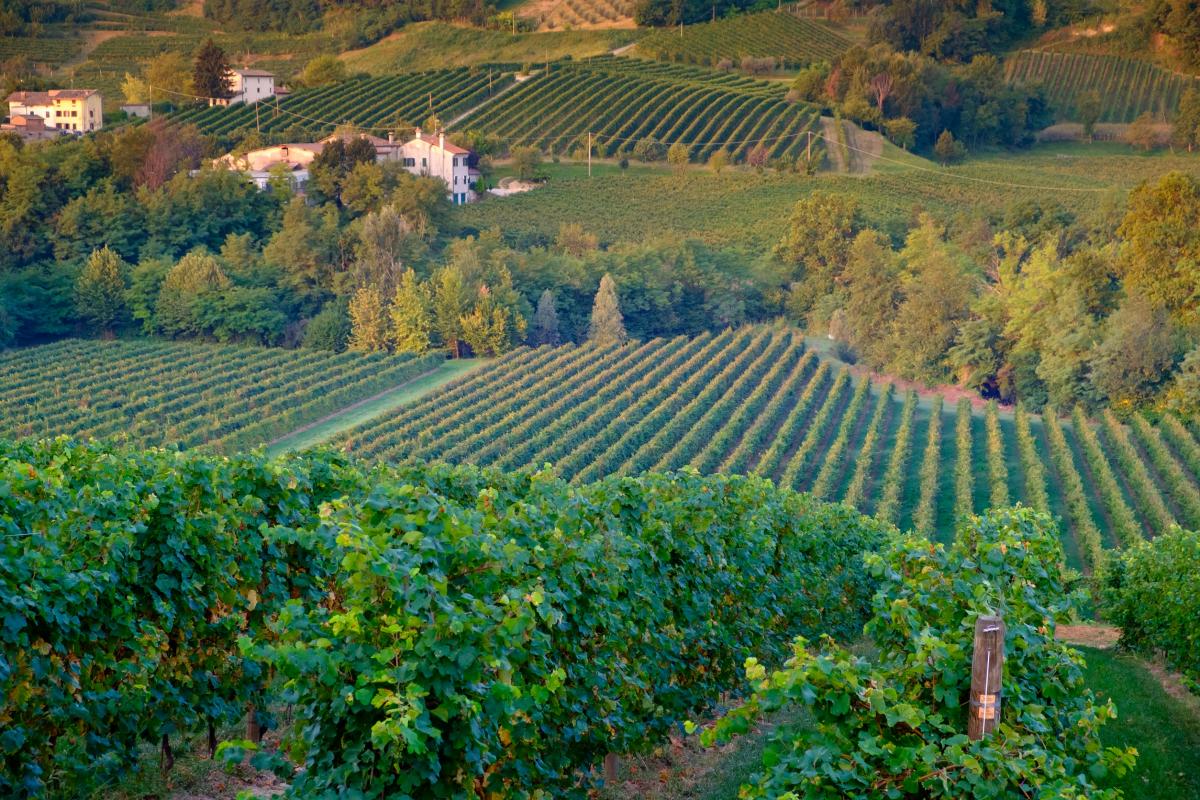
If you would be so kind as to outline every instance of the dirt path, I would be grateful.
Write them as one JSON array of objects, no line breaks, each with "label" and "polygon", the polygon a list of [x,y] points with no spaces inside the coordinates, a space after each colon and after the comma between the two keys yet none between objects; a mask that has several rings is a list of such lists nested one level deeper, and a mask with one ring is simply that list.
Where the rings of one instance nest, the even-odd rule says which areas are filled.
[{"label": "dirt path", "polygon": [[458,359],[445,362],[438,367],[397,386],[352,404],[274,440],[267,445],[267,453],[272,456],[291,451],[301,450],[327,442],[344,432],[364,422],[422,397],[452,380],[464,375],[486,363],[486,359]]},{"label": "dirt path", "polygon": [[449,121],[445,126],[446,129],[451,129],[461,121],[471,116],[481,109],[485,107],[522,84],[522,81],[515,81],[514,81],[481,102],[461,113]]}]

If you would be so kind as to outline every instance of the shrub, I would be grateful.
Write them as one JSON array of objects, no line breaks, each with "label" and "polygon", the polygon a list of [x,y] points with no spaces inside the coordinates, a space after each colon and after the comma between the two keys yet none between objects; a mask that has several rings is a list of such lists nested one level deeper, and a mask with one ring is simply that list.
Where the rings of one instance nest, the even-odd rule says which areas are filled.
[{"label": "shrub", "polygon": [[[1120,798],[1120,792],[1097,784],[1109,772],[1122,773],[1132,766],[1137,751],[1101,747],[1099,726],[1116,715],[1112,700],[1100,704],[1085,686],[1083,656],[1054,640],[1055,625],[1068,619],[1078,595],[1071,591],[1056,527],[1048,515],[1017,507],[966,520],[949,548],[917,535],[906,535],[881,554],[867,555],[868,568],[882,582],[865,632],[881,649],[875,662],[854,655],[825,637],[815,652],[800,638],[786,667],[769,675],[757,659],[747,659],[747,674],[755,686],[753,697],[701,737],[707,744],[745,731],[758,715],[795,703],[807,707],[817,724],[798,731],[784,731],[764,757],[765,771],[740,795],[747,798],[908,797],[935,798],[992,797]],[[1007,626],[1000,726],[981,741],[969,741],[966,732],[974,625],[978,616],[999,613]]]},{"label": "shrub", "polygon": [[1200,692],[1200,638],[1197,634],[1196,622],[1200,617],[1200,579],[1195,568],[1200,561],[1200,533],[1175,528],[1151,541],[1139,543],[1110,558],[1103,596],[1105,615],[1121,629],[1121,645],[1148,655],[1162,653],[1173,667],[1183,671],[1193,691]]}]

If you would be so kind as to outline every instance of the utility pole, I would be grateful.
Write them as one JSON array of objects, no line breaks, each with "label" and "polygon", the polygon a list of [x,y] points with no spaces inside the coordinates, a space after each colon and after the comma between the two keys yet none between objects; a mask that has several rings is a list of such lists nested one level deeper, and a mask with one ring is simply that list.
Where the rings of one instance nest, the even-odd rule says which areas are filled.
[{"label": "utility pole", "polygon": [[806,160],[807,163],[811,163],[811,149],[813,133],[810,128],[807,133]]},{"label": "utility pole", "polygon": [[590,178],[592,175],[592,134],[589,130],[588,137],[588,177]]},{"label": "utility pole", "polygon": [[258,102],[255,102],[256,133],[261,133],[259,114],[259,106]]}]

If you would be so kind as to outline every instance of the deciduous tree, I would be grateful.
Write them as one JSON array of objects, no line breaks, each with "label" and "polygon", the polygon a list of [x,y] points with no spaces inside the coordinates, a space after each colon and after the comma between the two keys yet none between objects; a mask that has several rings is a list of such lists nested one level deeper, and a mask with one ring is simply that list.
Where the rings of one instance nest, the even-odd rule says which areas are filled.
[{"label": "deciduous tree", "polygon": [[429,351],[432,346],[433,318],[428,287],[421,284],[413,268],[408,268],[403,273],[396,290],[390,310],[392,342],[396,352],[423,353]]},{"label": "deciduous tree", "polygon": [[602,278],[594,301],[589,328],[588,338],[590,342],[597,344],[608,344],[625,342],[628,337],[625,328],[615,284],[611,276],[607,272]]},{"label": "deciduous tree", "polygon": [[388,329],[390,320],[381,294],[373,287],[360,287],[350,299],[349,312],[351,323],[351,335],[349,346],[352,350],[367,352],[382,351],[387,349],[389,340]]},{"label": "deciduous tree", "polygon": [[128,265],[111,249],[106,247],[93,251],[76,281],[75,296],[77,314],[93,332],[98,332],[106,338],[111,337],[117,326],[129,315],[125,297]]}]

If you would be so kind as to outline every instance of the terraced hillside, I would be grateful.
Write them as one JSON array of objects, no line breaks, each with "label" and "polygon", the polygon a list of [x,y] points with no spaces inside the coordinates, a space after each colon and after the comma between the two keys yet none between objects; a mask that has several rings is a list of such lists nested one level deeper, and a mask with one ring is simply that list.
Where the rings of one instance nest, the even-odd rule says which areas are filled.
[{"label": "terraced hillside", "polygon": [[756,473],[827,499],[841,500],[900,524],[930,533],[951,531],[954,515],[1017,501],[1052,511],[1066,522],[1071,563],[1090,569],[1103,547],[1117,547],[1158,532],[1174,521],[1200,525],[1200,444],[1195,427],[1169,417],[1158,426],[1136,417],[1128,428],[1106,414],[1098,426],[1077,413],[1069,419],[975,409],[965,400],[955,406],[858,377],[806,349],[798,331],[760,326],[691,338],[660,339],[608,347],[582,346],[520,350],[396,413],[378,418],[348,433],[340,443],[349,452],[377,460],[435,459],[511,468],[551,466],[564,477],[583,483],[606,475],[691,466],[703,472]]},{"label": "terraced hillside", "polygon": [[1096,91],[1102,99],[1101,122],[1128,123],[1147,110],[1163,121],[1172,119],[1183,93],[1190,87],[1200,88],[1200,78],[1167,71],[1147,61],[1115,56],[1025,50],[1009,55],[1005,64],[1007,80],[1012,83],[1025,84],[1040,83],[1045,87],[1048,99],[1055,105],[1062,117],[1075,120],[1074,106],[1078,97],[1085,92]]},{"label": "terraced hillside", "polygon": [[726,58],[736,63],[743,57],[774,57],[782,67],[796,67],[822,60],[831,61],[851,46],[850,40],[825,23],[778,12],[765,12],[687,26],[682,29],[659,30],[642,40],[636,48],[639,55],[669,61],[714,66]]},{"label": "terraced hillside", "polygon": [[240,104],[228,107],[193,106],[175,114],[175,121],[196,124],[204,134],[226,135],[258,129],[268,133],[299,129],[311,137],[330,133],[338,125],[347,123],[378,133],[398,127],[400,121],[419,125],[432,113],[445,120],[502,90],[513,79],[495,71],[458,68],[352,80],[296,93],[284,99],[255,107]]},{"label": "terraced hillside", "polygon": [[773,156],[795,155],[805,146],[804,132],[816,126],[819,114],[812,107],[784,102],[784,86],[700,69],[628,59],[601,59],[578,63],[556,63],[461,122],[459,127],[474,128],[496,135],[506,148],[528,145],[555,152],[570,152],[586,144],[591,131],[596,154],[607,157],[631,151],[639,140],[650,139],[666,145],[679,142],[689,145],[691,160],[704,160],[712,151],[726,147],[736,161],[760,143]]},{"label": "terraced hillside", "polygon": [[134,341],[66,340],[49,345],[0,353],[0,437],[45,436],[114,437],[139,445],[207,446],[226,451],[255,447],[340,409],[416,378],[441,364],[441,356],[410,357],[328,353],[321,351]]}]

